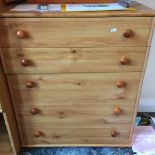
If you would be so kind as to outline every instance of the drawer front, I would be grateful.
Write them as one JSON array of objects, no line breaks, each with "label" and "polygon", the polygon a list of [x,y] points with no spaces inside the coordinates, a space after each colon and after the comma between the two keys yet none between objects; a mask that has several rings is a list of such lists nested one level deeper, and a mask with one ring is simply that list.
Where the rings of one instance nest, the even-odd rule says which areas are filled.
[{"label": "drawer front", "polygon": [[73,72],[71,73],[78,72],[123,72],[138,71],[142,71],[143,67],[144,57],[145,59],[146,47],[107,47],[103,48],[2,48],[2,56],[4,68],[6,73],[62,73]]},{"label": "drawer front", "polygon": [[121,123],[123,124],[132,123],[132,120],[134,111],[135,103],[137,101],[131,100],[106,100],[108,101],[100,100],[93,101],[87,100],[89,101],[74,101],[67,104],[62,102],[62,105],[51,105],[48,103],[42,102],[42,104],[38,105],[35,103],[31,105],[24,105],[21,103],[16,103],[16,107],[18,110],[18,115],[22,121],[20,122],[28,123],[32,122],[32,124],[36,122],[39,123],[47,122],[52,126],[54,126],[58,128],[65,128],[73,126],[76,127],[98,127],[102,127],[103,124],[117,124]]},{"label": "drawer front", "polygon": [[[51,125],[47,122],[39,123],[33,123],[33,125],[30,121],[29,123],[23,125],[22,128],[22,132],[24,141],[23,141],[22,145],[41,145],[60,145],[76,145],[76,146],[85,144],[86,145],[95,145],[99,144],[100,145],[104,144],[108,145],[117,144],[121,144],[123,145],[128,144],[131,126],[130,124],[118,124],[114,125],[110,124],[102,125],[101,129],[97,127],[95,128],[91,128],[87,127],[83,128],[75,127],[73,126],[69,128],[57,128]],[[116,137],[112,137],[112,135],[111,135],[113,131],[117,131],[118,133]]]},{"label": "drawer front", "polygon": [[[71,74],[28,74],[12,75],[8,75],[9,84],[13,91],[16,102],[20,102],[24,104],[36,101],[39,105],[39,102],[54,104],[61,104],[69,102],[75,102],[79,100],[87,101],[88,100],[107,100],[126,99],[131,100],[129,99],[135,100],[137,93],[138,86],[141,73],[137,72],[133,72],[129,73],[95,73]],[[117,88],[121,86],[123,88]]]},{"label": "drawer front", "polygon": [[5,24],[2,18],[0,21],[0,34],[4,37],[1,37],[1,46],[4,47],[64,47],[86,47],[121,46],[146,46],[148,41],[149,30],[151,23],[152,18],[148,17],[127,17],[129,18],[121,17],[114,18],[51,18],[9,18],[5,19]]}]

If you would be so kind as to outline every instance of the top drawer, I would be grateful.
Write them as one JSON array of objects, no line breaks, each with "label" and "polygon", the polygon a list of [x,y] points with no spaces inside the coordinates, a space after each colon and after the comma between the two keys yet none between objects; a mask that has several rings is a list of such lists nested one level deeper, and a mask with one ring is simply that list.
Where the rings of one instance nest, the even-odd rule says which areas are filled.
[{"label": "top drawer", "polygon": [[147,46],[147,42],[152,18],[148,17],[118,17],[114,18],[8,18],[4,19],[0,19],[0,33],[3,38],[1,36],[1,47],[91,47],[114,46]]}]

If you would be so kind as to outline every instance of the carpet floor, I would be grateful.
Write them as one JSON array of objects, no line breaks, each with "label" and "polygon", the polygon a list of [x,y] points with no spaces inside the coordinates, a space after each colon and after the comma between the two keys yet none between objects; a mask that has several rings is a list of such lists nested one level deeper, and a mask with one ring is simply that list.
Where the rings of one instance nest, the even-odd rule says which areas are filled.
[{"label": "carpet floor", "polygon": [[54,148],[50,147],[52,148],[30,148],[32,149],[23,148],[21,153],[19,154],[22,155],[134,155],[134,151],[133,153],[132,148],[119,148],[103,147],[68,147],[62,148],[64,147],[59,148],[55,147],[57,148],[52,147]]}]

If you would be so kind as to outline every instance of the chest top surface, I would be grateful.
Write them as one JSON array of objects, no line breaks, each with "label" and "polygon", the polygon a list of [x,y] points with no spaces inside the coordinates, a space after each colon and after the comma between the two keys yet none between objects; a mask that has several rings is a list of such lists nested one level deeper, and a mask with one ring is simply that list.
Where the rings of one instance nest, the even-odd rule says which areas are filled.
[{"label": "chest top surface", "polygon": [[65,12],[67,13],[59,12],[52,13],[50,12],[32,12],[34,11],[27,12],[23,12],[17,11],[19,12],[13,11],[11,11],[11,7],[12,8],[16,6],[11,6],[5,7],[0,9],[0,18],[7,17],[35,17],[40,18],[44,17],[49,18],[55,17],[60,18],[73,18],[71,17],[77,18],[94,17],[94,18],[101,17],[155,17],[155,10],[153,10],[143,5],[136,2],[133,2],[132,6],[137,9],[134,11],[110,11],[86,12]]}]

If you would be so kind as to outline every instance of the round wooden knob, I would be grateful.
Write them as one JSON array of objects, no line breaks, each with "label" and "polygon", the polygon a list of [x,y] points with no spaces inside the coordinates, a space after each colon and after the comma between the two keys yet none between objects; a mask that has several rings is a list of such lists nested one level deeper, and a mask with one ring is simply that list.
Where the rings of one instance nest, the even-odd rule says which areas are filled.
[{"label": "round wooden knob", "polygon": [[31,110],[31,114],[34,115],[38,114],[39,113],[39,109],[35,108],[32,108]]},{"label": "round wooden knob", "polygon": [[116,85],[118,88],[123,88],[127,86],[127,83],[124,81],[118,81],[117,80]]},{"label": "round wooden knob", "polygon": [[30,64],[30,60],[28,59],[22,59],[21,61],[21,65],[25,67],[28,67]]},{"label": "round wooden knob", "polygon": [[131,61],[129,58],[123,57],[122,59],[121,57],[120,64],[123,65],[128,65],[132,62]]},{"label": "round wooden knob", "polygon": [[43,132],[41,131],[37,131],[34,135],[35,137],[39,137],[43,136]]},{"label": "round wooden knob", "polygon": [[26,83],[26,87],[29,88],[33,88],[35,85],[35,83],[31,81],[29,81]]},{"label": "round wooden knob", "polygon": [[112,138],[113,137],[117,137],[118,133],[116,130],[113,130],[111,133]]},{"label": "round wooden knob", "polygon": [[23,31],[19,30],[18,32],[17,30],[16,36],[17,34],[17,38],[22,39],[26,38],[26,33]]},{"label": "round wooden knob", "polygon": [[123,112],[122,111],[119,107],[115,107],[114,109],[114,113],[115,115],[119,115]]},{"label": "round wooden knob", "polygon": [[131,37],[133,33],[132,30],[128,29],[124,31],[123,34],[124,37],[127,38]]}]

